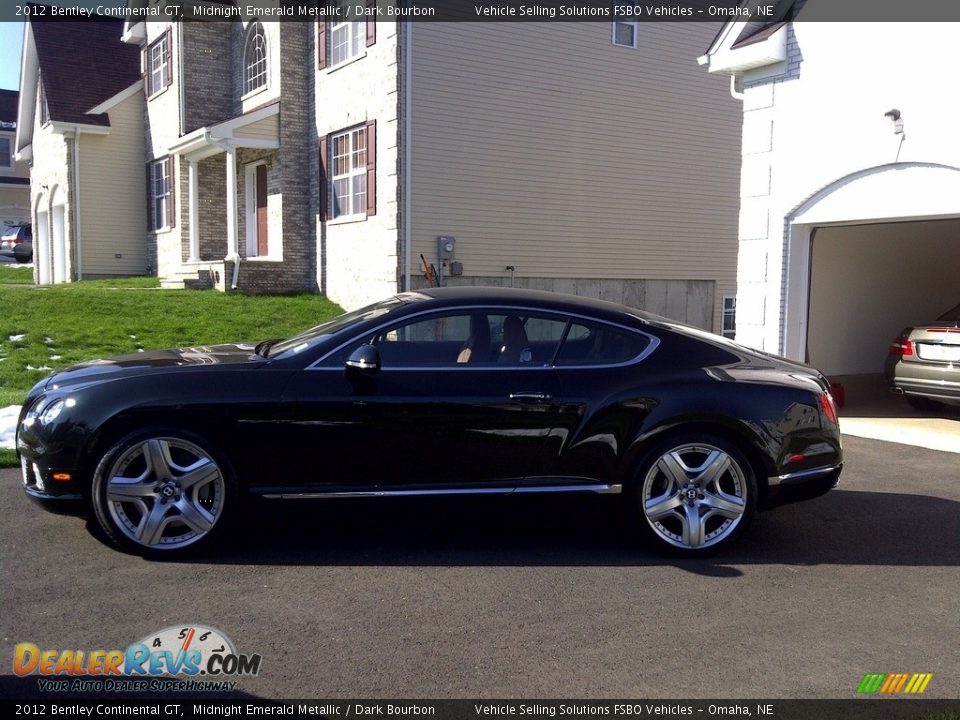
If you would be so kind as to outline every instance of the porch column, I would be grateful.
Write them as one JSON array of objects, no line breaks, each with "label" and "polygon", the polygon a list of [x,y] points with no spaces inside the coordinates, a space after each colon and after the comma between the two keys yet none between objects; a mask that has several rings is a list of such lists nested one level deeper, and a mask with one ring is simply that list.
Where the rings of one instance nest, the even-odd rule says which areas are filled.
[{"label": "porch column", "polygon": [[198,181],[198,160],[189,160],[188,184],[189,202],[189,243],[188,262],[197,262],[200,258],[199,248]]},{"label": "porch column", "polygon": [[236,156],[236,147],[231,144],[226,147],[226,192],[227,228],[227,254],[224,260],[235,262],[239,260],[237,232],[237,179]]}]

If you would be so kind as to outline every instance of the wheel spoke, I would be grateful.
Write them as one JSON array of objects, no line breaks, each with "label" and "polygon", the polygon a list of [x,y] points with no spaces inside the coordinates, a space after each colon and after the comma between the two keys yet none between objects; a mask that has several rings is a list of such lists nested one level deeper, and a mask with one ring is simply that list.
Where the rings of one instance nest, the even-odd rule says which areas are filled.
[{"label": "wheel spoke", "polygon": [[657,521],[669,515],[674,514],[675,509],[683,505],[678,492],[669,492],[655,498],[646,499],[644,509],[647,517],[654,521]]},{"label": "wheel spoke", "polygon": [[148,513],[144,515],[136,531],[136,536],[138,541],[145,545],[153,545],[158,544],[161,539],[167,524],[167,514],[170,506],[164,504],[156,500]]},{"label": "wheel spoke", "polygon": [[117,502],[132,502],[154,494],[154,483],[145,483],[142,478],[129,478],[117,476],[112,478],[108,481],[107,492],[107,496],[110,501]]},{"label": "wheel spoke", "polygon": [[185,473],[176,480],[184,491],[186,491],[195,487],[200,488],[215,479],[219,476],[219,468],[208,458],[202,458],[195,463],[187,468]]},{"label": "wheel spoke", "polygon": [[662,456],[658,462],[658,467],[668,479],[670,479],[679,490],[688,480],[687,468],[679,454],[675,451]]},{"label": "wheel spoke", "polygon": [[155,478],[159,480],[169,478],[171,474],[171,467],[172,463],[170,459],[168,443],[161,439],[153,438],[144,443],[143,452],[145,460],[149,468],[153,471]]},{"label": "wheel spoke", "polygon": [[175,507],[180,511],[181,518],[189,527],[197,532],[204,533],[208,532],[213,526],[215,518],[202,507],[192,502],[187,497],[183,497],[175,503]]},{"label": "wheel spoke", "polygon": [[725,453],[719,450],[714,450],[709,453],[707,458],[702,465],[694,470],[696,474],[694,482],[702,489],[708,487],[720,479],[729,468],[731,464],[730,457]]},{"label": "wheel spoke", "polygon": [[704,498],[701,502],[702,505],[722,516],[732,519],[739,517],[743,514],[745,508],[743,500],[739,497],[728,494],[721,491],[715,492],[704,491]]},{"label": "wheel spoke", "polygon": [[684,505],[683,519],[683,541],[686,546],[694,548],[702,545],[704,540],[704,524],[700,515],[699,508],[695,506]]}]

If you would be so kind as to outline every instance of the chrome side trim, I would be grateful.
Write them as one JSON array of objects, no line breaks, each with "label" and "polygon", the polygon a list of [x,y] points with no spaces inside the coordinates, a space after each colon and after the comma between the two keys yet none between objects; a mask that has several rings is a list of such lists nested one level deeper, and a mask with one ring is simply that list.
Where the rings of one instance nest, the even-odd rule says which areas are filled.
[{"label": "chrome side trim", "polygon": [[358,491],[287,493],[267,493],[261,497],[272,499],[315,499],[338,498],[395,497],[465,495],[501,495],[543,493],[590,492],[601,494],[618,494],[622,492],[622,484],[586,484],[582,485],[534,486],[490,488],[470,488],[409,490]]},{"label": "chrome side trim", "polygon": [[326,366],[320,365],[328,358],[350,344],[400,321],[405,321],[424,315],[438,314],[450,311],[466,311],[475,310],[498,311],[502,310],[519,311],[562,317],[567,320],[580,319],[617,328],[646,337],[651,341],[638,356],[625,362],[599,365],[556,365],[548,364],[533,366],[468,366],[470,365],[409,367],[399,368],[381,368],[387,370],[423,371],[452,370],[483,371],[496,370],[506,371],[556,369],[568,370],[577,369],[598,369],[624,367],[636,364],[644,360],[657,349],[660,343],[660,338],[642,330],[609,320],[579,313],[517,305],[466,305],[430,309],[407,315],[400,319],[395,318],[369,329],[362,334],[354,336],[330,350],[304,369],[309,371],[324,370],[343,371],[343,366]]},{"label": "chrome side trim", "polygon": [[770,486],[800,482],[804,480],[811,479],[828,475],[841,467],[841,464],[831,466],[801,471],[775,476],[768,477],[768,483]]}]

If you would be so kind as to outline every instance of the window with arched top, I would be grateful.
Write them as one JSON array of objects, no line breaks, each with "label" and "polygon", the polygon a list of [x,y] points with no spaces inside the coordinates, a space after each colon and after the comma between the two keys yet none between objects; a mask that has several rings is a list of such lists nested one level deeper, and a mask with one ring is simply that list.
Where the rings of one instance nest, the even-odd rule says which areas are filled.
[{"label": "window with arched top", "polygon": [[244,78],[244,94],[248,94],[266,86],[268,77],[267,42],[264,28],[261,23],[255,22],[250,29],[245,45],[244,58],[245,73]]}]

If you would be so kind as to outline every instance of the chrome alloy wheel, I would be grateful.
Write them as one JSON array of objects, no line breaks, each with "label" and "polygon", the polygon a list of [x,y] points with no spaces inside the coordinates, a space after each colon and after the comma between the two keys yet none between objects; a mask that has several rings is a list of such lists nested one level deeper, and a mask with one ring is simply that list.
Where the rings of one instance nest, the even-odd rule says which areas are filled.
[{"label": "chrome alloy wheel", "polygon": [[210,532],[223,513],[226,490],[223,472],[209,454],[195,444],[180,438],[166,437],[151,437],[134,444],[122,452],[110,465],[104,477],[104,493],[105,503],[115,527],[132,542],[144,548],[162,550],[180,549],[197,542]]},{"label": "chrome alloy wheel", "polygon": [[663,453],[650,467],[643,479],[641,496],[643,509],[647,522],[658,537],[672,546],[690,550],[710,547],[719,544],[732,535],[746,513],[748,498],[748,485],[744,470],[733,456],[723,449],[708,443],[690,443],[677,446]]}]

